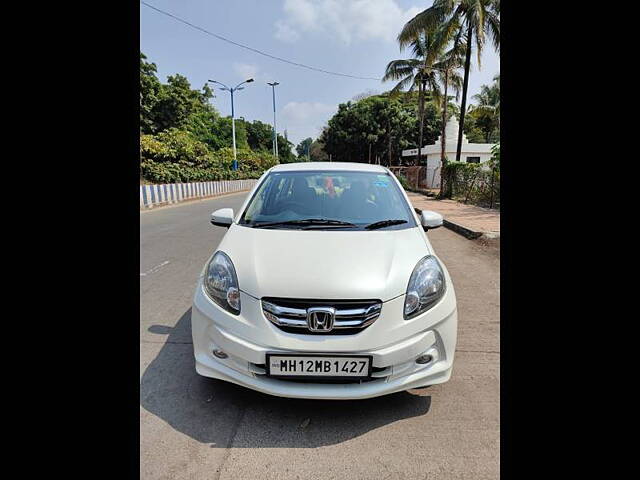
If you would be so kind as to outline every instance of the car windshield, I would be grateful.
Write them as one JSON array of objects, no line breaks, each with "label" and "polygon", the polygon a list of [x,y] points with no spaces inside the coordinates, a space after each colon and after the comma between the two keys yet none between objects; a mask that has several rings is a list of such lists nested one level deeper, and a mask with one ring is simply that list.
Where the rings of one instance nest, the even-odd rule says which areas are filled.
[{"label": "car windshield", "polygon": [[389,173],[382,172],[337,171],[286,171],[270,173],[258,188],[241,217],[239,224],[259,228],[316,229],[347,230],[380,229],[385,230],[410,228],[416,225],[411,210],[397,184]]}]

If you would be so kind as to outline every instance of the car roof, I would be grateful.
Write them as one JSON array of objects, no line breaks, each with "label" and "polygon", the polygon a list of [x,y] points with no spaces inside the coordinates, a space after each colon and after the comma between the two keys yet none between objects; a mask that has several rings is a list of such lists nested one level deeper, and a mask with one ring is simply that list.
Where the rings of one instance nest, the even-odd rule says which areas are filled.
[{"label": "car roof", "polygon": [[352,162],[300,162],[294,163],[280,164],[272,167],[271,171],[274,172],[319,170],[320,171],[359,171],[385,173],[388,172],[386,168],[380,165]]}]

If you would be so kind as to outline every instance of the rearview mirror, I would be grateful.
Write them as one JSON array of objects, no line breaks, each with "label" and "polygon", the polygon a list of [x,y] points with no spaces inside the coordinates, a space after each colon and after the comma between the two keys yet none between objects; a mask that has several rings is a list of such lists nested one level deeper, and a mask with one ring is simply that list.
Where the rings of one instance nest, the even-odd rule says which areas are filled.
[{"label": "rearview mirror", "polygon": [[229,208],[223,208],[213,212],[211,215],[211,224],[227,228],[233,223],[234,215],[233,209]]},{"label": "rearview mirror", "polygon": [[443,225],[443,216],[437,212],[431,211],[425,211],[424,209],[421,213],[421,223],[425,231],[437,228]]}]

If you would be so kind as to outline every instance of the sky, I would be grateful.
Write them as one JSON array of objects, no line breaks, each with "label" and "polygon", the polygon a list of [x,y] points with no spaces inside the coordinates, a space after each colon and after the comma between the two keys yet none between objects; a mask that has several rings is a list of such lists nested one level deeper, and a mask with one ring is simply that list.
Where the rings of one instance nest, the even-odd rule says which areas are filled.
[{"label": "sky", "polygon": [[[356,76],[381,78],[389,61],[410,56],[409,51],[400,52],[396,38],[403,25],[416,14],[431,5],[433,1],[407,0],[146,0],[144,1],[208,31],[276,56],[322,69]],[[233,86],[252,76],[256,80],[234,95],[235,116],[273,124],[272,90],[267,82],[279,81],[276,90],[277,130],[282,134],[287,130],[289,140],[296,145],[306,137],[317,138],[326,122],[336,112],[339,103],[343,103],[364,92],[380,93],[392,88],[395,83],[333,76],[284,63],[224,42],[157,12],[140,3],[140,49],[158,68],[158,77],[165,83],[167,76],[178,73],[187,77],[193,88],[201,88],[209,78]],[[482,67],[479,71],[473,56],[469,82],[468,103],[482,84],[490,84],[494,75],[499,73],[499,56],[488,42],[481,59]],[[230,93],[214,88],[215,97],[210,101],[222,115],[231,115]]]}]

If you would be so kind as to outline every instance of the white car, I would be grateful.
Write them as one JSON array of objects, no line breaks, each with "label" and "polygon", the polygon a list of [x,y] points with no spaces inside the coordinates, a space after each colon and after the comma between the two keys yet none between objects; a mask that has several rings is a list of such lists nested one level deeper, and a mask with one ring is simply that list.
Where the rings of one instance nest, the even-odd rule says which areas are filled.
[{"label": "white car", "polygon": [[363,399],[445,382],[451,377],[457,333],[457,310],[454,289],[447,270],[435,254],[425,232],[442,225],[442,215],[432,212],[414,210],[400,183],[389,170],[381,166],[356,163],[313,163],[281,164],[264,173],[235,217],[232,208],[219,209],[211,215],[211,223],[229,229],[202,271],[194,295],[191,321],[196,370],[202,376],[220,379],[276,396],[317,399]]}]

